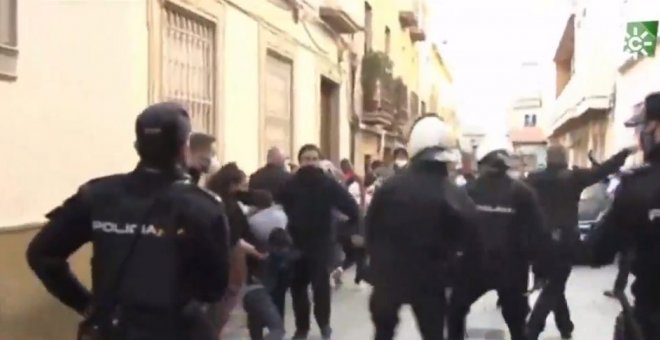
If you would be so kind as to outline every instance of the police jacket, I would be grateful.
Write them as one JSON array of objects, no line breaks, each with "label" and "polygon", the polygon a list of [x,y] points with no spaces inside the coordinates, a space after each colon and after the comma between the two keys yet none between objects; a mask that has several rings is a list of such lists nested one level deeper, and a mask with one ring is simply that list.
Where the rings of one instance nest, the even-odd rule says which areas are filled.
[{"label": "police jacket", "polygon": [[478,223],[486,253],[486,260],[506,265],[514,262],[526,267],[529,260],[538,259],[546,254],[552,243],[552,239],[543,226],[543,218],[536,195],[524,182],[511,178],[507,173],[494,170],[494,172],[486,172],[466,185],[467,192],[474,202],[478,212]]},{"label": "police jacket", "polygon": [[558,230],[564,231],[561,240],[567,242],[576,242],[578,237],[578,205],[582,191],[586,188],[606,178],[617,171],[625,162],[629,154],[628,150],[623,150],[598,166],[587,169],[579,168],[570,170],[563,166],[556,166],[549,164],[548,168],[528,174],[527,181],[535,190],[541,206],[546,227],[553,231]]},{"label": "police jacket", "polygon": [[481,252],[481,245],[476,225],[476,208],[464,190],[459,188],[448,178],[446,164],[434,162],[412,162],[410,167],[384,182],[375,193],[367,212],[366,221],[366,246],[370,261],[370,281],[375,287],[396,291],[403,294],[413,294],[424,286],[428,289],[448,284],[448,273],[458,251],[464,252],[465,264],[473,269]]},{"label": "police jacket", "polygon": [[587,242],[592,250],[592,260],[594,265],[604,265],[612,262],[617,252],[629,247],[635,252],[631,272],[635,275],[636,280],[632,287],[632,291],[636,298],[636,303],[651,306],[656,312],[660,311],[660,157],[656,158],[647,165],[623,176],[617,189],[611,206],[601,221],[590,235]]},{"label": "police jacket", "polygon": [[[126,327],[133,336],[139,334],[145,339],[208,339],[191,336],[194,326],[203,315],[196,301],[211,302],[221,299],[227,285],[229,243],[226,219],[220,200],[191,183],[184,182],[187,177],[180,170],[158,171],[139,165],[133,172],[95,179],[81,186],[77,193],[47,215],[49,220],[31,242],[26,253],[29,265],[51,294],[79,313],[92,309],[101,313],[120,304]],[[67,258],[88,241],[93,245],[91,292],[81,284],[69,269]],[[117,277],[131,247],[134,253],[125,263],[122,278]]]}]

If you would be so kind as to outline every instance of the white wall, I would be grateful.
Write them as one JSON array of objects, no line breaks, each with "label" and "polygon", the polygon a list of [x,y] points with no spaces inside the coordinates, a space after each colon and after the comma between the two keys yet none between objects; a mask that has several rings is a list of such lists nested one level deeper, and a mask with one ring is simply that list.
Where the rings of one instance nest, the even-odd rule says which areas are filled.
[{"label": "white wall", "polygon": [[[259,73],[259,30],[257,21],[231,6],[227,6],[225,12],[226,28],[224,52],[225,62],[224,133],[220,137],[224,139],[224,160],[236,162],[248,173],[258,168],[263,162],[258,159],[260,143],[259,138],[259,120],[260,116],[259,87],[260,82]],[[239,34],[229,32],[241,32]]]},{"label": "white wall", "polygon": [[0,107],[3,117],[3,131],[0,135],[0,154],[3,158],[3,165],[0,170],[2,193],[0,197],[0,226],[10,226],[41,221],[44,214],[74,192],[79,185],[94,177],[132,169],[137,159],[132,145],[134,139],[133,126],[135,117],[147,104],[147,48],[146,1],[56,1],[22,0],[18,2],[19,23],[18,32],[19,50],[17,78],[15,82],[0,81]]}]

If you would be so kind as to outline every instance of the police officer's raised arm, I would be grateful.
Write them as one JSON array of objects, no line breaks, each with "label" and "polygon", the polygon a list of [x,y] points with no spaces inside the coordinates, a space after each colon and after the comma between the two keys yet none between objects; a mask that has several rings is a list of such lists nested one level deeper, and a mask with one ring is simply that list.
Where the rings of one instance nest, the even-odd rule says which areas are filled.
[{"label": "police officer's raised arm", "polygon": [[629,206],[631,199],[626,189],[625,180],[623,178],[615,193],[614,199],[610,207],[596,227],[588,236],[587,241],[591,256],[590,260],[593,266],[601,266],[609,264],[613,262],[617,253],[624,248],[628,235],[623,228],[631,223],[631,221],[627,221],[625,215],[632,208]]},{"label": "police officer's raised arm", "polygon": [[579,186],[583,189],[588,187],[605,179],[610,175],[615,173],[624,165],[626,160],[635,150],[631,148],[625,148],[599,165],[596,165],[591,168],[584,169],[580,168],[573,170],[574,173]]},{"label": "police officer's raised arm", "polygon": [[90,303],[91,295],[89,291],[75,276],[71,271],[67,260],[70,255],[91,239],[91,230],[90,211],[85,196],[85,187],[83,186],[77,193],[66,200],[63,204],[46,215],[49,220],[29,244],[27,251],[27,260],[30,266],[49,292],[69,307],[82,314]]}]

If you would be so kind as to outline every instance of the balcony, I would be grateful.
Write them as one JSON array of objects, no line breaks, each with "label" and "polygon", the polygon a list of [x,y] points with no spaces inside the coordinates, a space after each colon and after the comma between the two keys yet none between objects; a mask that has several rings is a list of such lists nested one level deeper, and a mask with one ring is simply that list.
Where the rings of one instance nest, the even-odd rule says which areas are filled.
[{"label": "balcony", "polygon": [[603,72],[596,67],[588,72],[585,71],[577,73],[570,79],[565,87],[556,100],[552,113],[550,135],[554,135],[570,121],[580,117],[589,110],[597,110],[605,112],[613,107],[614,79],[614,75],[607,72]]},{"label": "balcony", "polygon": [[416,27],[412,27],[409,31],[411,40],[414,42],[418,42],[425,41],[426,39],[426,35],[424,30],[420,28]]},{"label": "balcony", "polygon": [[322,20],[326,22],[335,32],[342,34],[353,34],[362,30],[364,24],[363,20],[364,16],[364,6],[362,2],[353,0],[323,0],[321,5],[319,8],[319,14]]},{"label": "balcony", "polygon": [[403,29],[407,28],[416,27],[418,24],[418,20],[417,16],[415,12],[411,10],[407,10],[405,11],[400,11],[399,14],[399,20],[402,27]]}]

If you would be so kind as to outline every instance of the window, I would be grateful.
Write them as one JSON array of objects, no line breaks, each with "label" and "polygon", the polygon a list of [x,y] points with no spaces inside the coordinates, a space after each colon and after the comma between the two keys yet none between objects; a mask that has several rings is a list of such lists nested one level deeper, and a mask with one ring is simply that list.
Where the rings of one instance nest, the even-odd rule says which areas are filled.
[{"label": "window", "polygon": [[216,110],[217,106],[216,99],[216,46],[215,25],[201,17],[172,5],[166,5],[163,9],[164,14],[162,68],[162,99],[176,101],[182,103],[188,110],[191,116],[193,130],[215,134]]},{"label": "window", "polygon": [[373,16],[372,9],[369,3],[365,1],[365,28],[364,26],[365,32],[365,53],[371,51],[373,46],[372,42],[373,36],[373,27],[372,29],[373,21]]},{"label": "window", "polygon": [[537,122],[537,119],[536,114],[526,114],[524,117],[524,127],[535,127]]},{"label": "window", "polygon": [[391,40],[391,35],[390,28],[386,26],[385,31],[385,52],[388,56],[390,52]]},{"label": "window", "polygon": [[18,41],[17,32],[17,0],[0,0],[0,76],[12,79],[16,77],[16,59],[18,55],[17,45]]}]

